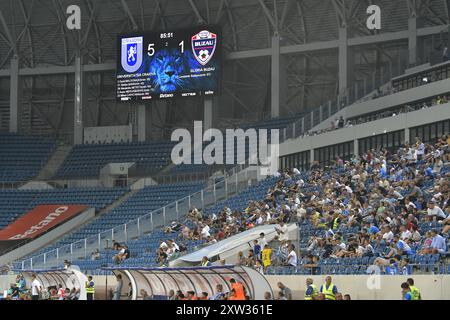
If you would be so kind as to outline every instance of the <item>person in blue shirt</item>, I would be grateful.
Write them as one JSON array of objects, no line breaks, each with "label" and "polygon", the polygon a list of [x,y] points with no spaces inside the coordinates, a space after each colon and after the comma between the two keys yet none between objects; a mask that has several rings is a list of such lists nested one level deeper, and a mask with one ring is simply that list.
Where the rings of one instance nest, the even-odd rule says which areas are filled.
[{"label": "person in blue shirt", "polygon": [[254,248],[253,246],[254,255],[258,258],[260,258],[261,251],[261,247],[258,242],[259,241],[255,239],[253,242]]},{"label": "person in blue shirt", "polygon": [[432,229],[434,230],[431,230],[432,241],[431,248],[431,253],[436,254],[445,254],[447,245],[446,244],[446,239],[440,235],[439,234],[437,231],[438,230]]},{"label": "person in blue shirt", "polygon": [[397,275],[399,272],[398,263],[395,259],[391,259],[390,261],[390,265],[386,267],[385,272],[386,274],[393,275]]},{"label": "person in blue shirt", "polygon": [[379,233],[380,231],[378,227],[374,225],[376,224],[372,223],[368,231],[370,235],[371,234],[373,235]]},{"label": "person in blue shirt", "polygon": [[402,300],[413,300],[413,296],[412,295],[411,290],[408,283],[406,282],[405,282],[401,284],[402,292]]}]

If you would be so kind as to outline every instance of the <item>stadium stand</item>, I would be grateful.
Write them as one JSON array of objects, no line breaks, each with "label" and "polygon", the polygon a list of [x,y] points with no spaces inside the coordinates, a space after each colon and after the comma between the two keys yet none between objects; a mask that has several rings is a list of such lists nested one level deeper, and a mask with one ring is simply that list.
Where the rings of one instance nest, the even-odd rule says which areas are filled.
[{"label": "stadium stand", "polygon": [[74,188],[70,189],[29,190],[8,189],[0,190],[0,229],[4,228],[13,221],[38,205],[45,204],[83,204],[94,208],[98,211],[104,208],[126,192],[128,188],[116,188],[112,189],[102,188]]},{"label": "stadium stand", "polygon": [[25,182],[36,176],[49,158],[56,147],[56,141],[52,138],[44,138],[32,136],[25,136],[17,134],[8,134],[2,133],[0,136],[0,182],[7,183]]},{"label": "stadium stand", "polygon": [[[257,293],[268,301],[301,295],[306,300],[342,300],[345,292],[336,289],[354,287],[355,298],[400,298],[399,281],[413,276],[430,297],[449,298],[450,268],[450,0],[303,1],[146,0],[96,1],[40,1],[0,1],[0,230],[3,234],[0,244],[0,290],[6,300],[79,300],[81,293],[107,299],[200,300],[213,293],[226,300],[244,300],[246,281],[243,273],[231,279],[226,267],[248,270],[262,279],[266,286]],[[175,164],[172,154],[177,141],[171,141],[177,128],[191,133],[191,143],[203,148],[187,152],[191,163]],[[30,215],[17,224],[13,222],[40,205],[80,205],[84,212],[47,221],[67,208]],[[401,285],[402,300],[422,299],[413,281]],[[266,147],[276,147],[277,169],[264,164]],[[72,270],[94,276],[96,286],[84,277],[77,285],[69,280]],[[37,285],[24,286],[24,275],[53,286],[36,293]],[[218,163],[195,163],[208,145]],[[370,291],[367,280],[376,273],[384,288]],[[207,141],[206,128],[223,133],[224,140]],[[332,275],[334,287],[311,286]],[[150,276],[133,281],[126,267]],[[177,283],[176,276],[193,267],[186,283]],[[214,273],[225,279],[223,294],[216,286]],[[258,134],[268,129],[267,145],[261,146]],[[146,282],[148,292],[137,292],[137,282]],[[225,133],[234,131],[235,138],[232,147]],[[155,281],[159,272],[167,277],[167,283]],[[250,156],[255,145],[265,148]],[[159,293],[153,282],[164,287]]]},{"label": "stadium stand", "polygon": [[[423,144],[419,141],[414,145],[408,145],[392,153],[387,150],[372,151],[345,162],[339,158],[331,167],[314,166],[310,171],[294,174],[286,172],[282,176],[267,179],[241,193],[205,210],[196,217],[197,208],[191,211],[182,225],[176,224],[176,231],[165,228],[125,244],[131,255],[120,264],[130,267],[143,265],[154,266],[168,263],[169,259],[179,256],[178,248],[182,247],[184,252],[195,250],[197,246],[217,241],[259,223],[277,224],[280,220],[299,223],[300,229],[299,253],[301,257],[295,267],[284,267],[288,254],[285,241],[273,247],[276,262],[265,271],[270,274],[367,274],[369,266],[375,264],[382,268],[382,273],[391,274],[433,273],[447,272],[445,261],[448,252],[449,210],[447,205],[449,188],[448,177],[450,170],[448,154],[448,141],[440,139],[436,144]],[[112,266],[116,250],[105,250],[97,253],[98,257],[91,260],[76,260],[83,270],[94,272],[101,266]],[[206,225],[212,238],[202,236]],[[253,266],[254,256],[244,262],[249,266]],[[424,154],[417,157],[417,150],[424,150]],[[446,211],[434,210],[433,205]]]},{"label": "stadium stand", "polygon": [[[150,212],[191,194],[201,189],[203,183],[197,183],[187,183],[152,186],[146,187],[131,196],[118,206],[107,213],[98,217],[78,230],[61,239],[50,246],[41,250],[32,256],[42,256],[43,253],[47,253],[53,251],[46,260],[51,260],[52,257],[56,257],[55,249],[78,242],[74,247],[84,245],[83,239],[89,238],[97,244],[98,234],[112,229],[146,214]],[[111,233],[108,233],[109,239],[112,241]],[[35,264],[38,265],[39,260],[35,258]],[[158,219],[155,215],[154,220]]]},{"label": "stadium stand", "polygon": [[98,177],[101,168],[110,163],[117,163],[136,162],[140,170],[152,173],[161,170],[169,164],[171,151],[174,144],[170,142],[146,142],[144,143],[136,142],[134,143],[119,143],[99,145],[98,144],[88,145],[79,145],[74,147],[57,173],[55,178],[59,179],[93,177]]}]

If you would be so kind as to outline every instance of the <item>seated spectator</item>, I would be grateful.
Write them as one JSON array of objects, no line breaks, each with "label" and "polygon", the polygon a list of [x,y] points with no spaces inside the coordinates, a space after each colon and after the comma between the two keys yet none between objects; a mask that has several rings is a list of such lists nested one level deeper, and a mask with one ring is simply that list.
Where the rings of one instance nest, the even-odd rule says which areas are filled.
[{"label": "seated spectator", "polygon": [[428,217],[433,219],[434,220],[442,220],[446,219],[446,215],[445,214],[440,207],[436,205],[435,201],[430,201],[428,204],[428,208],[426,213]]},{"label": "seated spectator", "polygon": [[432,230],[431,233],[432,239],[431,248],[425,251],[426,253],[437,254],[445,254],[447,250],[446,251],[447,247],[445,238],[440,235],[436,230]]},{"label": "seated spectator", "polygon": [[410,246],[404,241],[398,238],[400,237],[396,236],[394,238],[394,242],[396,245],[400,255],[412,255],[413,253],[413,252]]}]

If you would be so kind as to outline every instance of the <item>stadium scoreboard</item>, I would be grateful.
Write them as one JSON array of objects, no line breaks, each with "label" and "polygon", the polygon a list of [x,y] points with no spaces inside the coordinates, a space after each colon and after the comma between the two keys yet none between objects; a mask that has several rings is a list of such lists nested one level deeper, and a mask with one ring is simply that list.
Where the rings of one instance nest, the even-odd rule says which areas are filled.
[{"label": "stadium scoreboard", "polygon": [[218,93],[220,83],[221,63],[221,44],[222,40],[220,26],[204,26],[186,29],[160,32],[125,34],[118,36],[117,70],[116,77],[116,97],[118,101],[145,101],[157,99],[165,99],[185,97],[212,96]]}]

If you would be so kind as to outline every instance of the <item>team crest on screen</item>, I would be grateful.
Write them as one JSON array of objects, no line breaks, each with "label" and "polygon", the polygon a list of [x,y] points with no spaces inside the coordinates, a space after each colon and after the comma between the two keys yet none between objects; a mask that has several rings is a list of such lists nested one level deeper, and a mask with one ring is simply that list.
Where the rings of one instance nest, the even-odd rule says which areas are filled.
[{"label": "team crest on screen", "polygon": [[143,37],[134,37],[132,38],[125,38],[121,40],[121,64],[123,68],[126,72],[131,73],[135,72],[141,67],[143,58]]},{"label": "team crest on screen", "polygon": [[192,37],[192,47],[193,53],[196,59],[201,65],[205,66],[212,58],[214,54],[216,48],[217,40],[217,35],[206,30],[203,30],[197,34]]}]

